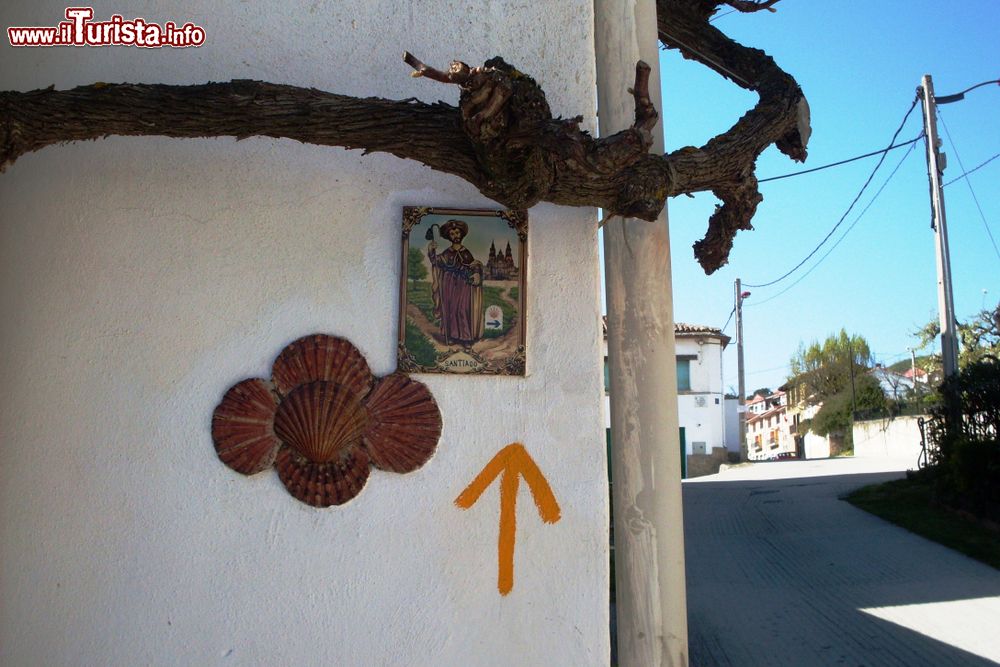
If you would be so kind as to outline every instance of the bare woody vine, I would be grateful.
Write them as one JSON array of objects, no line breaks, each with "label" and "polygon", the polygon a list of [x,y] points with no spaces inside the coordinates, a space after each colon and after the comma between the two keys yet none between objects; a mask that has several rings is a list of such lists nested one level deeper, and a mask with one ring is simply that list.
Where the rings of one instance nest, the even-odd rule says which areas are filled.
[{"label": "bare woody vine", "polygon": [[0,169],[6,169],[20,156],[55,144],[117,135],[192,138],[225,136],[290,138],[306,143],[389,153],[462,178],[492,200],[512,209],[526,209],[540,202],[602,208],[609,214],[654,221],[669,197],[709,190],[722,202],[710,218],[705,238],[694,244],[694,254],[707,274],[726,264],[736,231],[752,229],[751,220],[761,199],[754,170],[757,157],[771,144],[795,161],[804,161],[810,132],[808,106],[799,85],[764,52],[738,44],[708,22],[721,5],[746,13],[772,9],[778,0],[657,0],[658,37],[662,45],[706,66],[740,86],[758,93],[759,102],[732,126],[700,147],[686,147],[661,155],[649,154],[658,114],[648,96],[649,66],[639,61],[632,93],[635,101],[634,125],[612,136],[596,139],[579,127],[583,118],[553,118],[544,93],[534,80],[497,56],[478,68],[454,61],[448,71],[434,69],[408,53],[403,57],[418,76],[461,87],[459,105],[353,97],[287,85],[245,80],[185,86],[154,84],[95,84],[62,91],[0,92]]}]

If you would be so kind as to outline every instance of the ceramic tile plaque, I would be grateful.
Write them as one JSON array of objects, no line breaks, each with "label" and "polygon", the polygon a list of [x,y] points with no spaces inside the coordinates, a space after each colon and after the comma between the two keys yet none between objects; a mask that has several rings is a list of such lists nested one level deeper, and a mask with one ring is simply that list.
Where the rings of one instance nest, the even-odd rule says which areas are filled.
[{"label": "ceramic tile plaque", "polygon": [[525,372],[525,318],[527,234],[527,211],[405,207],[403,211],[398,358],[399,370],[405,372],[523,376]]}]

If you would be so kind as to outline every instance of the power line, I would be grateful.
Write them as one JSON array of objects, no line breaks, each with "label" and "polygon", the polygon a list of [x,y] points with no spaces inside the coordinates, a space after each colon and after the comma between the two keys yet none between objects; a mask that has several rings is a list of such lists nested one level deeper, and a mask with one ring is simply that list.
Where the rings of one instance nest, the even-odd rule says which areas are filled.
[{"label": "power line", "polygon": [[914,149],[911,147],[892,171],[889,176],[873,197],[844,233],[813,266],[809,268],[806,272],[790,285],[780,292],[762,301],[752,303],[750,306],[758,306],[773,300],[777,298],[793,288],[804,279],[824,261],[843,240],[860,220],[885,188],[902,165],[905,160]]},{"label": "power line", "polygon": [[905,147],[922,139],[924,135],[922,131],[918,136],[908,141],[892,145],[886,148],[825,165],[809,169],[762,179],[758,179],[758,183],[768,182],[810,173],[845,164],[877,155],[883,154],[895,149]]},{"label": "power line", "polygon": [[736,9],[730,9],[730,10],[721,14],[716,15],[709,19],[709,23],[733,13],[737,11]]},{"label": "power line", "polygon": [[[848,216],[867,188],[885,159],[887,152],[883,152],[878,162],[854,199],[839,220],[814,249],[802,260],[791,269],[781,276],[768,282],[760,284],[746,284],[747,287],[758,288],[774,285],[788,277],[806,263],[831,237]],[[915,95],[911,105],[889,143],[890,147],[894,145],[898,136],[916,105],[919,99]]]},{"label": "power line", "polygon": [[725,324],[724,325],[720,330],[720,332],[724,332],[726,328],[729,324],[736,310],[736,307],[734,306],[727,319]]},{"label": "power line", "polygon": [[[974,202],[979,212],[985,230],[990,240],[995,253],[1000,261],[1000,251],[989,227],[984,213],[972,186],[971,182],[966,175],[965,179],[968,186]],[[961,168],[965,171],[965,168],[958,151],[942,115],[938,109],[938,116],[944,129],[953,150]]]},{"label": "power line", "polygon": [[860,220],[872,205],[898,171],[906,159],[913,151],[913,147],[911,147],[897,164],[886,180],[873,197],[847,229],[844,233],[827,251],[820,259],[801,276],[790,285],[783,290],[763,300],[748,305],[750,306],[759,306],[764,304],[777,298],[793,288],[804,279],[824,261],[843,240]]},{"label": "power line", "polygon": [[700,52],[696,49],[686,44],[661,28],[659,32],[683,47],[702,58],[705,62],[709,63],[720,71],[726,73],[734,79],[743,82],[750,90],[756,90],[757,85],[748,81],[741,76],[733,72],[722,64]]},{"label": "power line", "polygon": [[753,375],[762,374],[768,372],[772,372],[778,370],[790,369],[792,365],[788,364],[784,364],[784,365],[772,368],[749,371],[745,375]]},{"label": "power line", "polygon": [[946,187],[957,181],[962,179],[980,169],[999,157],[1000,157],[1000,153],[997,153],[985,161],[948,182],[943,184],[942,187]]}]

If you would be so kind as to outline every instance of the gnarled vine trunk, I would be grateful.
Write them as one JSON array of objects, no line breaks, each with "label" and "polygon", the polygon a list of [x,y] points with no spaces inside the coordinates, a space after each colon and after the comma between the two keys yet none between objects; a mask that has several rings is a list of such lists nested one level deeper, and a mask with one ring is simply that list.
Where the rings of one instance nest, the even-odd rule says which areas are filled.
[{"label": "gnarled vine trunk", "polygon": [[686,147],[660,156],[648,153],[657,113],[648,96],[648,67],[639,62],[633,92],[636,110],[634,126],[610,137],[595,138],[579,127],[582,118],[553,118],[541,88],[531,77],[497,57],[474,69],[456,61],[447,73],[427,66],[408,53],[403,57],[417,75],[461,87],[460,105],[351,97],[306,88],[244,80],[188,86],[152,84],[95,84],[64,91],[0,92],[0,169],[8,167],[21,155],[60,143],[117,135],[185,137],[283,137],[314,144],[392,153],[464,179],[495,201],[512,208],[526,208],[542,201],[565,205],[599,207],[612,214],[655,220],[668,197],[710,190],[723,202],[711,217],[705,238],[695,244],[695,255],[708,274],[726,263],[736,231],[750,228],[760,197],[754,172],[756,157],[772,143],[794,160],[804,160],[809,132],[808,105],[796,82],[761,51],[736,44],[708,22],[722,4],[744,12],[770,9],[777,0],[657,0],[659,41],[760,95],[759,103],[728,130],[701,147]]}]

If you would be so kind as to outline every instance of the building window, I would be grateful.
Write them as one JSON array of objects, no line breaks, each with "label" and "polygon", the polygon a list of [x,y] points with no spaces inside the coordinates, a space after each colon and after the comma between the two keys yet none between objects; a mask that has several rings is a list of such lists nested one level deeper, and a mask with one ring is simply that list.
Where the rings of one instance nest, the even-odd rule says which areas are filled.
[{"label": "building window", "polygon": [[607,355],[604,358],[604,390],[606,394],[610,394],[610,369]]},{"label": "building window", "polygon": [[677,391],[691,391],[690,374],[690,361],[685,359],[678,359],[677,364]]},{"label": "building window", "polygon": [[698,357],[691,355],[678,355],[676,359],[677,363],[677,391],[691,391],[690,362]]}]

